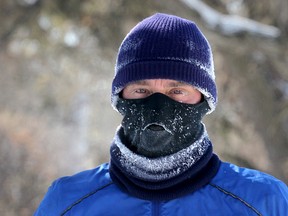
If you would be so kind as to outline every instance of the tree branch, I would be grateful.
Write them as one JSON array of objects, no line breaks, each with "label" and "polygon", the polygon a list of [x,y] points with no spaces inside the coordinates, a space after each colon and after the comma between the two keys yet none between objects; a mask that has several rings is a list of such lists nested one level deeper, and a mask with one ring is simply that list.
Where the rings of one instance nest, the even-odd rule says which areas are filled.
[{"label": "tree branch", "polygon": [[190,8],[198,13],[201,17],[207,24],[211,28],[215,30],[220,30],[224,34],[228,36],[243,33],[248,33],[254,35],[270,38],[274,39],[279,37],[281,33],[279,29],[273,26],[260,23],[254,20],[239,16],[235,15],[226,15],[219,12],[215,10],[203,2],[199,0],[180,0]]}]

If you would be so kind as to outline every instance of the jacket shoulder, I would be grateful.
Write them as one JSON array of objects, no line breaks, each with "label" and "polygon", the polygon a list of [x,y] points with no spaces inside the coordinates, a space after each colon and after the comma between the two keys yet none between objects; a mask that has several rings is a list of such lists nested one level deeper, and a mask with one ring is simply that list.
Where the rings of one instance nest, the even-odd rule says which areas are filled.
[{"label": "jacket shoulder", "polygon": [[211,182],[210,186],[212,186],[224,195],[229,196],[235,200],[242,202],[245,207],[251,208],[255,212],[257,212],[261,215],[284,215],[288,213],[288,189],[286,184],[280,180],[268,174],[256,170],[240,167],[233,164],[229,163],[222,162],[217,174]]},{"label": "jacket shoulder", "polygon": [[83,171],[74,175],[70,176],[62,177],[54,181],[48,190],[45,196],[34,215],[47,215],[48,211],[50,216],[52,214],[58,215],[70,206],[72,207],[74,203],[78,202],[91,194],[95,193],[108,186],[112,184],[109,173],[109,164],[102,164],[94,169]]},{"label": "jacket shoulder", "polygon": [[86,170],[71,176],[69,176],[63,177],[57,180],[53,183],[56,188],[60,190],[65,195],[70,193],[75,194],[82,193],[86,193],[94,189],[100,188],[107,184],[111,183],[111,181],[109,173],[109,165],[107,164],[103,164],[91,170]]},{"label": "jacket shoulder", "polygon": [[244,182],[250,183],[271,184],[278,184],[278,183],[282,184],[283,182],[276,178],[270,175],[260,171],[252,169],[241,167],[238,166],[231,163],[223,162],[221,162],[220,168],[218,173],[214,179],[215,183],[216,181],[220,181],[223,182],[226,178],[227,182],[226,183],[230,182],[230,179],[236,180]]}]

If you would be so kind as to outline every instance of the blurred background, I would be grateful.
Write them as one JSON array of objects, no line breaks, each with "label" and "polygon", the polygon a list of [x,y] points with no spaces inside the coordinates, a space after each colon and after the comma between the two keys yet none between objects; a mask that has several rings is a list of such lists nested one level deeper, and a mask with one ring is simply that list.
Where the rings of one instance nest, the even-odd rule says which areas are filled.
[{"label": "blurred background", "polygon": [[216,111],[205,118],[205,122],[216,152],[223,160],[232,162],[238,165],[258,169],[273,175],[287,183],[288,179],[288,63],[288,0],[264,0],[260,1],[240,0],[222,0],[204,1],[207,5],[225,16],[225,20],[232,24],[231,17],[239,16],[248,18],[265,25],[274,26],[278,34],[270,35],[250,33],[250,30],[226,33],[220,25],[211,25],[199,11],[179,0],[34,0],[0,0],[0,196],[0,216],[27,216],[32,214],[39,204],[52,181],[61,176],[70,175],[85,169],[89,169],[109,160],[109,148],[116,128],[122,119],[110,106],[110,87],[114,72],[114,65],[118,48],[123,38],[133,26],[144,18],[158,12],[171,13],[195,21],[209,40],[213,49],[217,84],[219,93],[219,102]]}]

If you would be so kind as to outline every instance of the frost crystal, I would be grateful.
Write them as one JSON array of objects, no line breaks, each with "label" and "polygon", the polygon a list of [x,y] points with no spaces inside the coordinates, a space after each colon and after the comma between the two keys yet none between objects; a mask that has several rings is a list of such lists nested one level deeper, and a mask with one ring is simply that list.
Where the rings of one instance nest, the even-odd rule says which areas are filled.
[{"label": "frost crystal", "polygon": [[190,145],[190,146],[175,153],[167,156],[156,158],[149,158],[136,154],[126,147],[121,141],[118,134],[119,129],[118,127],[117,133],[114,139],[114,145],[118,147],[120,151],[120,155],[118,155],[120,158],[120,166],[125,170],[132,176],[144,180],[153,181],[157,181],[166,180],[174,177],[186,171],[196,163],[205,153],[210,145],[212,145],[209,140],[207,132],[204,125],[204,131],[200,139]]}]

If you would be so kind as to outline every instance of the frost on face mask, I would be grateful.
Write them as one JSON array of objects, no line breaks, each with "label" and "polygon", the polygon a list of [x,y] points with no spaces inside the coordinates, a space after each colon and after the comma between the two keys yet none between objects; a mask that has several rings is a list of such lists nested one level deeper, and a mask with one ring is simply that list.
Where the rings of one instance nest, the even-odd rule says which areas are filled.
[{"label": "frost on face mask", "polygon": [[204,100],[203,102],[196,104],[186,104],[175,101],[167,96],[160,93],[156,93],[144,99],[120,99],[117,108],[123,116],[122,126],[123,130],[121,137],[122,140],[129,149],[137,154],[152,158],[170,155],[183,149],[195,142],[203,134],[203,126],[201,123],[202,117],[208,112],[209,108],[208,103]]}]

